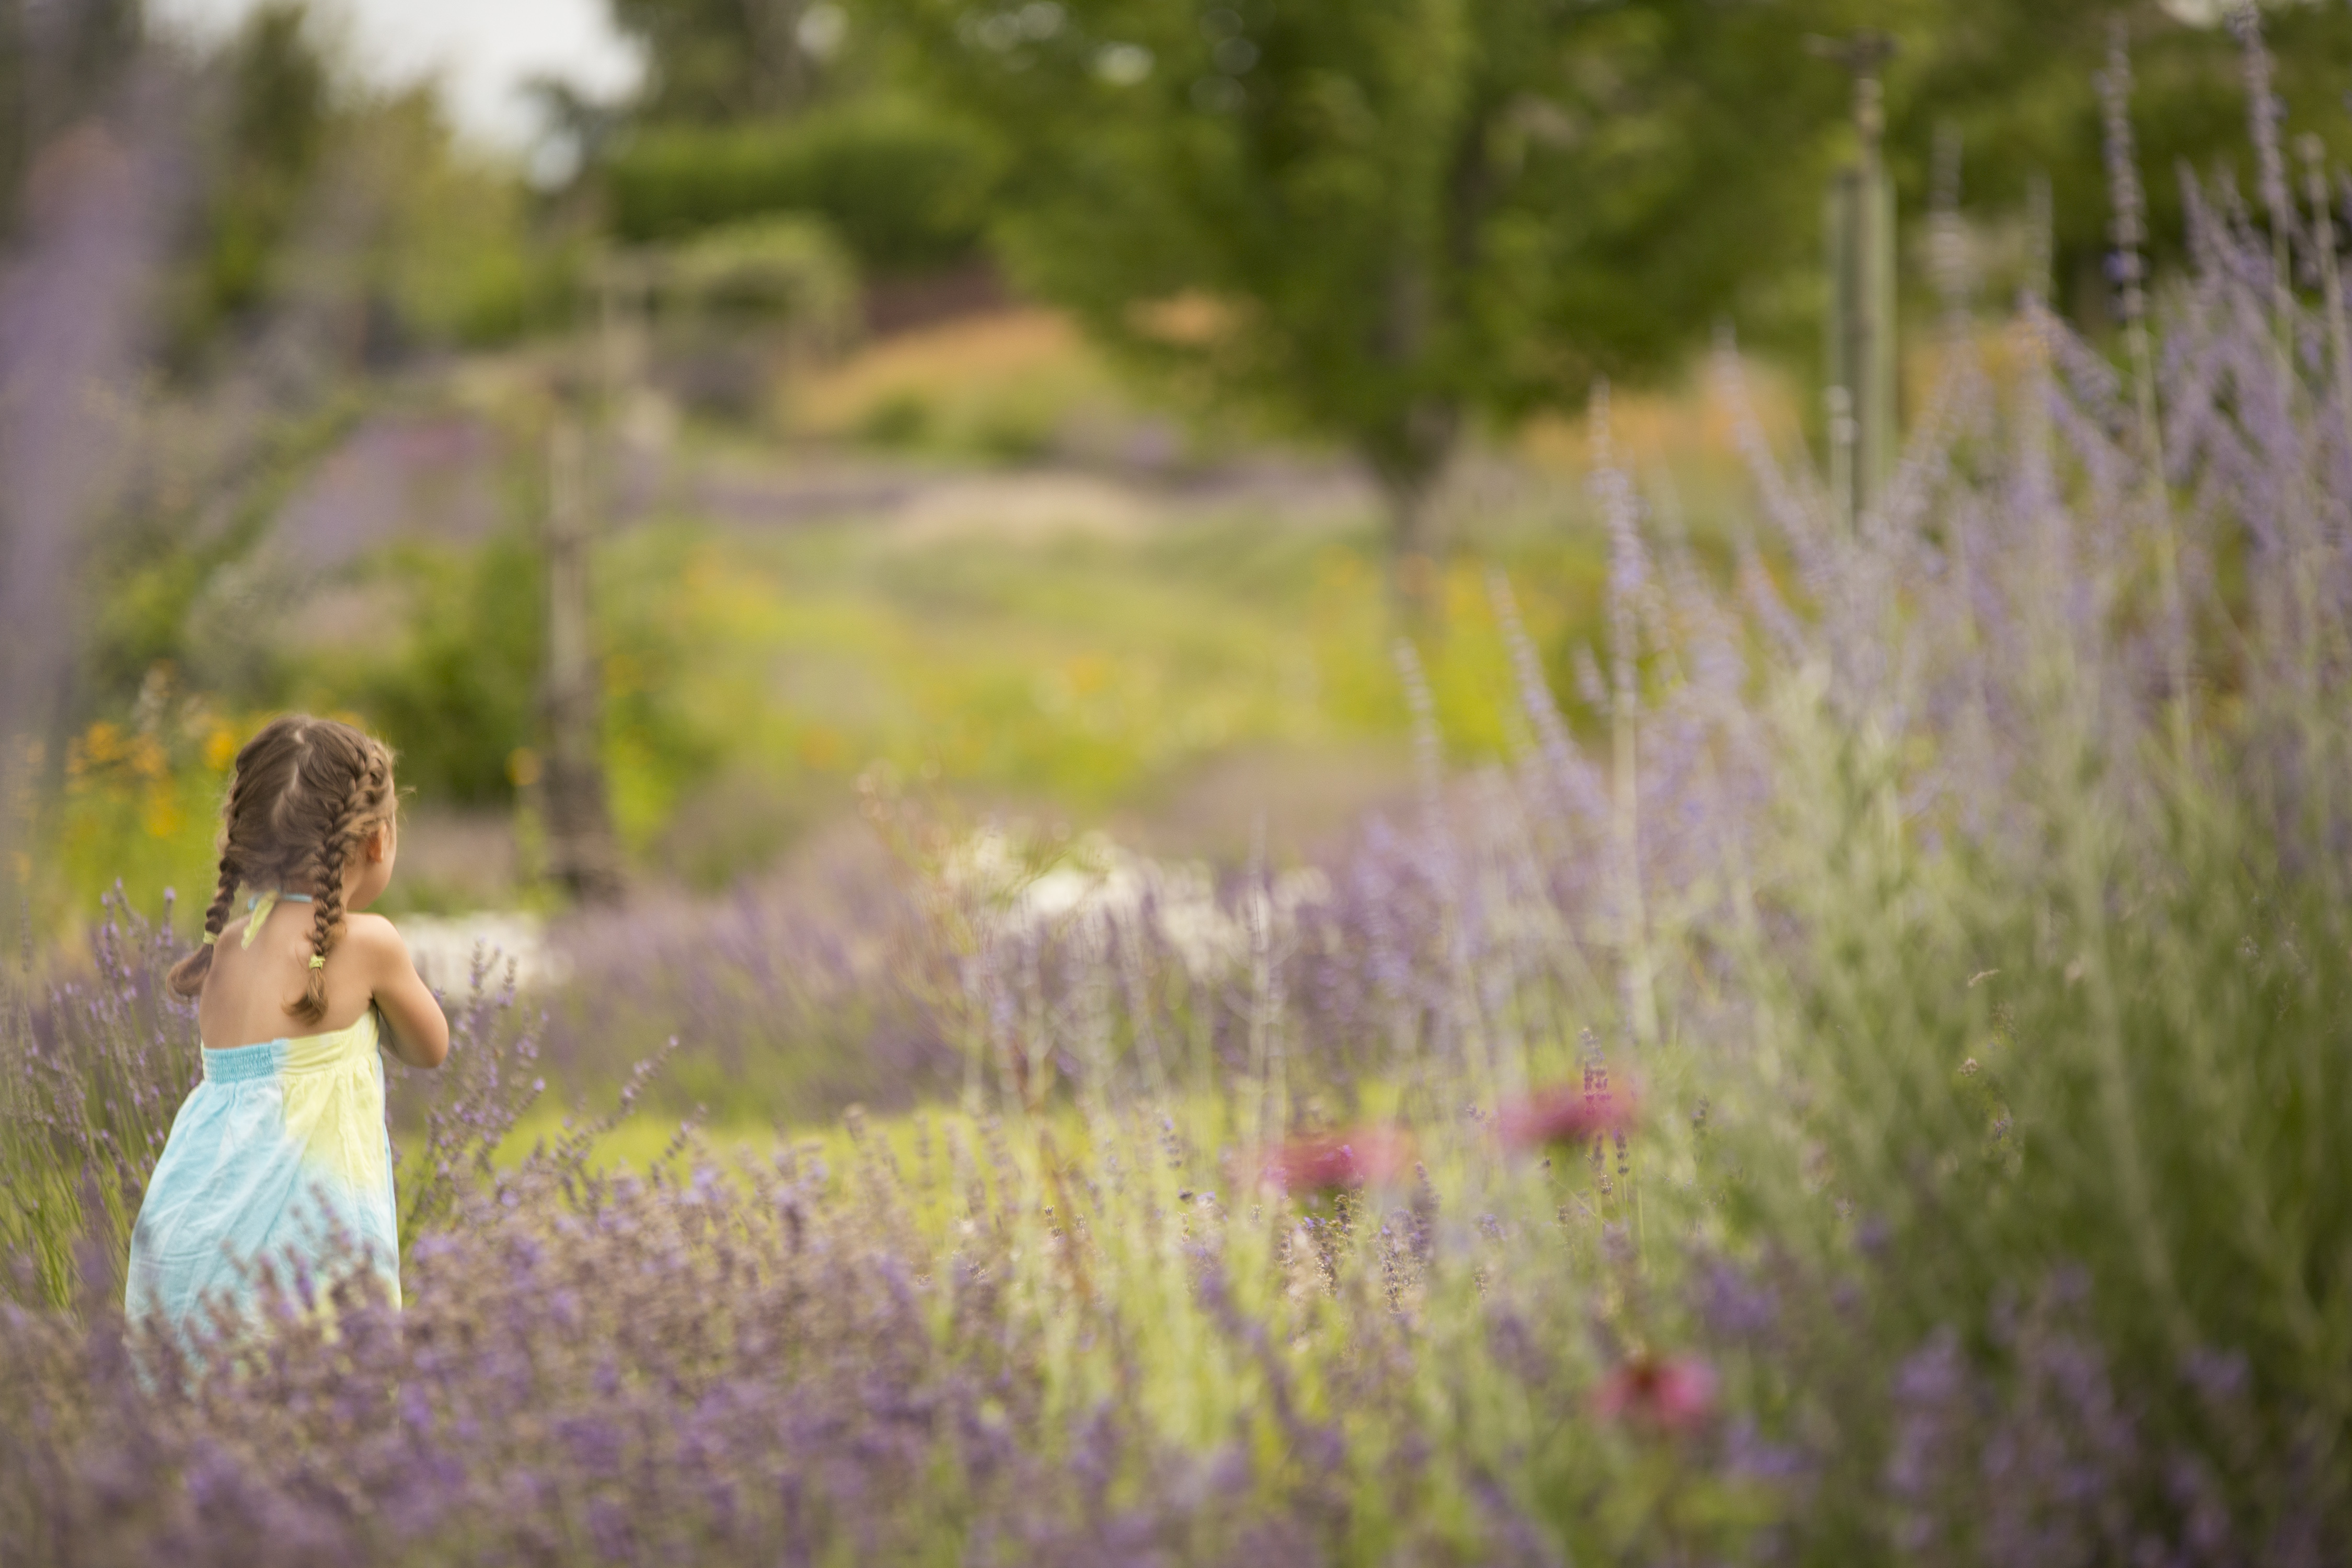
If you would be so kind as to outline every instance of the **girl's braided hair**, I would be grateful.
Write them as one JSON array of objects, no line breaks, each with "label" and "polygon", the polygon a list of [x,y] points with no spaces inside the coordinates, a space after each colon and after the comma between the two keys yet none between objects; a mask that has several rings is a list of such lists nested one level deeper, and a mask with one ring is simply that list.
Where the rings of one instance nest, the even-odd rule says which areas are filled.
[{"label": "girl's braided hair", "polygon": [[173,968],[168,982],[174,994],[190,999],[199,994],[240,886],[309,894],[313,898],[312,954],[304,993],[286,1005],[289,1016],[314,1027],[324,1018],[327,998],[323,963],[341,931],[343,866],[352,849],[396,812],[391,751],[350,724],[291,714],[270,721],[238,753],[224,811],[217,888],[205,919],[205,942]]}]

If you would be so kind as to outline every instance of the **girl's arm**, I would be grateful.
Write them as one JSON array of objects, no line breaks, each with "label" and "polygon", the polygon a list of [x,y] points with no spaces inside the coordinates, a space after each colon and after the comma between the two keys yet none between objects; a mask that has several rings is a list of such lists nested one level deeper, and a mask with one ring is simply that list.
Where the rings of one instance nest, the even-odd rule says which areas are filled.
[{"label": "girl's arm", "polygon": [[399,1060],[420,1068],[436,1068],[448,1055],[448,1025],[436,1000],[419,975],[401,937],[390,921],[373,914],[356,913],[346,916],[345,939],[362,963],[362,971],[392,1034],[385,1045]]}]

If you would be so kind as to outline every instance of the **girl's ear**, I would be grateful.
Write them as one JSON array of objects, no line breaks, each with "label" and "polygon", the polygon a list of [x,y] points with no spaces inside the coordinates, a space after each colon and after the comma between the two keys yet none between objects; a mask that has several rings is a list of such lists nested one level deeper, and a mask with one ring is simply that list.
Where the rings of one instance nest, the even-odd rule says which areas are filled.
[{"label": "girl's ear", "polygon": [[370,864],[381,863],[388,855],[392,841],[392,829],[389,822],[378,824],[370,833],[366,841],[365,851],[366,859]]}]

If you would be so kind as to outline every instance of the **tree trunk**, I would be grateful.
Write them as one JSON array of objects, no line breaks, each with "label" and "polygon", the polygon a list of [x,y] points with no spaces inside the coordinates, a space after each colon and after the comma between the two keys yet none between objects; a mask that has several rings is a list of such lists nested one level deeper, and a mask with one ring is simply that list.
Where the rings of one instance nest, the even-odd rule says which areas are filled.
[{"label": "tree trunk", "polygon": [[1381,487],[1389,536],[1389,583],[1392,611],[1401,626],[1414,629],[1434,627],[1442,618],[1442,542],[1432,482],[1393,482],[1384,479]]},{"label": "tree trunk", "polygon": [[1365,457],[1381,492],[1389,531],[1391,607],[1401,626],[1414,631],[1437,628],[1442,623],[1444,565],[1448,544],[1437,502],[1438,492],[1456,445],[1461,419],[1459,405],[1448,400],[1428,399],[1415,405],[1394,426],[1366,444]]},{"label": "tree trunk", "polygon": [[544,540],[547,594],[547,635],[544,700],[548,743],[542,786],[551,873],[576,899],[588,903],[615,902],[622,891],[618,850],[610,818],[600,743],[601,694],[592,634],[583,434],[575,425],[559,423],[550,440],[550,496]]}]

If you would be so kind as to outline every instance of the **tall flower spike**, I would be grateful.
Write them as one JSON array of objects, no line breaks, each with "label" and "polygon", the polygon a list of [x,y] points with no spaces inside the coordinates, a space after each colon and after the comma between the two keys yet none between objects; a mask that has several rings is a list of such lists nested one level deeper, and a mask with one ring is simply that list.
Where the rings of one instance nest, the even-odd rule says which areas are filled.
[{"label": "tall flower spike", "polygon": [[1618,935],[1624,959],[1620,977],[1625,1016],[1644,1045],[1656,1037],[1658,1020],[1650,983],[1640,856],[1638,637],[1642,603],[1650,581],[1649,556],[1641,533],[1639,502],[1629,477],[1614,458],[1608,386],[1604,381],[1596,386],[1592,415],[1594,465],[1591,485],[1610,535],[1612,554],[1608,595],[1611,648],[1613,822]]},{"label": "tall flower spike", "polygon": [[2027,216],[2029,262],[2027,295],[2038,304],[2051,297],[2053,268],[2053,227],[2052,187],[2046,174],[2038,172],[2028,180]]},{"label": "tall flower spike", "polygon": [[1969,263],[1965,232],[1959,216],[1963,146],[1958,128],[1947,123],[1938,127],[1935,137],[1930,252],[1935,286],[1956,340],[1962,334],[1969,306]]},{"label": "tall flower spike", "polygon": [[1444,797],[1444,765],[1443,742],[1434,709],[1434,700],[1423,661],[1410,638],[1398,637],[1392,651],[1413,723],[1413,741],[1426,851],[1442,859],[1447,858],[1451,837],[1446,830]]},{"label": "tall flower spike", "polygon": [[2118,292],[2119,314],[2126,324],[2143,320],[2146,304],[2142,247],[2146,242],[2146,198],[2137,167],[2134,133],[2130,117],[2132,79],[2126,24],[2119,16],[2112,22],[2107,66],[2096,78],[2103,110],[2104,142],[2110,208],[2109,239],[2114,248],[2111,260]]},{"label": "tall flower spike", "polygon": [[2263,36],[2258,10],[2251,0],[2236,0],[2230,10],[2230,26],[2241,45],[2243,80],[2248,100],[2249,132],[2256,152],[2259,195],[2273,226],[2274,245],[2283,247],[2293,235],[2295,225],[2281,137],[2282,107],[2273,84],[2273,62]]},{"label": "tall flower spike", "polygon": [[2301,137],[2297,147],[2305,162],[2307,198],[2310,204],[2312,247],[2320,274],[2338,415],[2345,439],[2345,460],[2352,463],[2352,325],[2347,325],[2347,309],[2336,245],[2336,228],[2326,164],[2324,143],[2314,134]]},{"label": "tall flower spike", "polygon": [[[2134,400],[2149,504],[2156,519],[2172,738],[2176,754],[2185,758],[2189,745],[2188,627],[2179,565],[2179,543],[2168,493],[2162,427],[2156,395],[2153,346],[2147,322],[2143,247],[2147,240],[2145,195],[2137,174],[2130,111],[2132,81],[2126,26],[2119,17],[2112,25],[2108,64],[2099,79],[2105,131],[2105,148],[2113,211],[2111,228],[2120,313],[2125,325]],[[2266,91],[2268,56],[2263,55]]]},{"label": "tall flower spike", "polygon": [[1636,697],[1633,688],[1641,600],[1649,582],[1649,557],[1640,531],[1640,506],[1632,480],[1614,453],[1610,389],[1604,381],[1594,388],[1591,415],[1593,466],[1591,486],[1611,541],[1609,606],[1613,699],[1623,712],[1632,713]]},{"label": "tall flower spike", "polygon": [[[1541,656],[1526,631],[1506,574],[1496,567],[1488,576],[1489,596],[1510,658],[1523,709],[1536,732],[1544,768],[1557,806],[1565,816],[1582,816],[1596,821],[1606,817],[1607,805],[1569,736],[1542,666]],[[1597,710],[1606,711],[1604,700],[1593,701]]]},{"label": "tall flower spike", "polygon": [[2270,221],[2274,354],[2282,395],[2292,395],[2294,321],[2292,257],[2296,227],[2295,212],[2289,192],[2281,140],[2281,105],[2273,86],[2273,63],[2262,33],[2258,13],[2252,0],[2235,0],[2230,14],[2231,27],[2240,42],[2251,137],[2256,150],[2259,194]]}]

